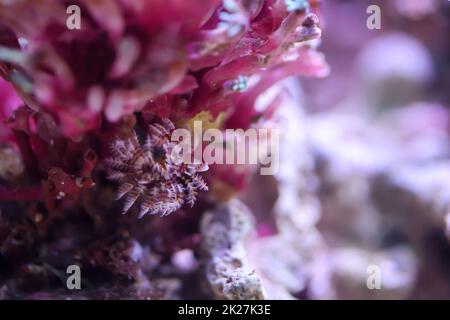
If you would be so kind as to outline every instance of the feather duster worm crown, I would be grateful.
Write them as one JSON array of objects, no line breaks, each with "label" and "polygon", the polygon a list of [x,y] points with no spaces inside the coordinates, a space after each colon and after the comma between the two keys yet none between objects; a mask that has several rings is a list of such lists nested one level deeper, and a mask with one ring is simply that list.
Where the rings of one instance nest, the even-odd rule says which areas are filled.
[{"label": "feather duster worm crown", "polygon": [[172,122],[168,119],[163,119],[161,124],[157,123],[149,125],[149,133],[144,144],[142,146],[135,132],[129,139],[117,139],[111,145],[111,157],[106,160],[108,178],[119,182],[119,187],[116,196],[117,200],[125,198],[123,213],[128,212],[133,205],[140,200],[140,208],[139,217],[149,214],[157,214],[165,216],[177,210],[185,203],[192,207],[196,200],[199,191],[207,191],[208,187],[203,179],[198,173],[208,170],[208,164],[195,164],[177,163],[172,156],[172,152],[177,143],[170,141],[170,135],[175,128]]}]

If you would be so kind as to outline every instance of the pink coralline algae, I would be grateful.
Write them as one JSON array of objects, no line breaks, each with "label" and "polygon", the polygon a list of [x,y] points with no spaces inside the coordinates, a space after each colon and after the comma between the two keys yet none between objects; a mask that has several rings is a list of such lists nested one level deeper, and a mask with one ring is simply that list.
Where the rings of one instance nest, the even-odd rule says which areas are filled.
[{"label": "pink coralline algae", "polygon": [[260,82],[270,84],[286,76],[299,74],[314,75],[326,75],[327,67],[310,40],[320,37],[318,17],[312,12],[316,5],[307,1],[243,0],[227,0],[222,3],[216,0],[177,1],[75,1],[81,8],[82,26],[80,30],[69,30],[66,26],[65,6],[59,1],[21,1],[0,3],[0,16],[2,35],[0,39],[0,60],[3,64],[4,75],[16,88],[28,106],[34,110],[50,115],[64,137],[76,138],[101,127],[104,121],[117,122],[125,115],[148,108],[152,109],[156,101],[166,100],[164,110],[170,114],[191,114],[206,109],[216,114],[233,106],[233,99],[247,88],[248,77],[261,77]]}]

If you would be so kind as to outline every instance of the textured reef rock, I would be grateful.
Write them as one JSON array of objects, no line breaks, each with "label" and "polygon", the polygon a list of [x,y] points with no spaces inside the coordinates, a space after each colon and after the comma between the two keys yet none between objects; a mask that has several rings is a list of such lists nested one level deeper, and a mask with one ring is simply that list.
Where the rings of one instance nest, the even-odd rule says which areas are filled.
[{"label": "textured reef rock", "polygon": [[[274,116],[278,119],[281,128],[280,159],[282,165],[275,177],[277,183],[276,187],[278,196],[271,210],[274,219],[271,233],[251,242],[250,248],[250,255],[266,289],[268,297],[272,299],[291,299],[300,297],[308,291],[310,295],[319,298],[332,298],[332,288],[327,285],[329,273],[325,259],[327,249],[322,237],[316,227],[320,214],[321,209],[316,194],[317,182],[314,159],[309,146],[309,139],[306,131],[297,129],[306,126],[306,116],[297,106],[297,101],[301,101],[301,96],[295,86],[295,82],[285,81],[279,85],[288,89],[289,95],[282,103]],[[294,158],[292,150],[296,150]]]},{"label": "textured reef rock", "polygon": [[245,247],[245,242],[253,229],[252,214],[246,206],[237,200],[233,200],[216,209],[205,213],[202,219],[201,226],[201,232],[203,237],[202,244],[202,249],[204,253],[206,279],[215,298],[222,299],[246,299],[264,299],[265,295],[259,278],[247,260],[247,253]]}]

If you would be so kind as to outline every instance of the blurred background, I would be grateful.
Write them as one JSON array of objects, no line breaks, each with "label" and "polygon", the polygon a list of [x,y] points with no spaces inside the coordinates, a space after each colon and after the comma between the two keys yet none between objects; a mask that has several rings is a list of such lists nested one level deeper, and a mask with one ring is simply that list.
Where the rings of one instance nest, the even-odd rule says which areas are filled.
[{"label": "blurred background", "polygon": [[[288,156],[297,171],[288,173],[274,207],[281,213],[295,206],[298,216],[309,217],[306,221],[297,222],[298,230],[282,244],[268,239],[263,248],[273,247],[272,256],[298,252],[297,258],[289,257],[290,263],[277,264],[265,272],[268,279],[282,279],[297,290],[296,297],[314,299],[330,298],[345,299],[450,299],[450,244],[449,239],[450,215],[450,151],[449,147],[450,119],[450,53],[449,40],[450,2],[442,0],[391,0],[387,1],[327,0],[322,2],[323,39],[320,48],[331,68],[330,76],[320,79],[301,79],[301,119],[298,127],[306,128],[305,133],[298,141],[302,141]],[[270,204],[271,199],[277,199],[276,192],[272,190],[260,195],[252,194],[246,199],[255,212],[264,212],[262,203]],[[368,30],[366,8],[374,3],[381,8],[381,30]],[[368,290],[367,285],[371,264],[379,267],[381,274],[381,290]],[[261,232],[271,229],[270,215],[261,214]],[[261,185],[262,180],[269,185],[270,178],[257,177],[255,184]],[[298,264],[303,264],[304,282],[300,281]],[[296,276],[289,279],[293,269]]]}]

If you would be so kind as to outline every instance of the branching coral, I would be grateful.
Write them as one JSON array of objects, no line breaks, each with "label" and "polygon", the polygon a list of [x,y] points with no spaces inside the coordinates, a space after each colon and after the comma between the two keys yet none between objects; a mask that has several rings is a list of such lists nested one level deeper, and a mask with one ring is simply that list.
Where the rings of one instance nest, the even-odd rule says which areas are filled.
[{"label": "branching coral", "polygon": [[[260,0],[219,0],[174,1],[124,1],[73,1],[82,8],[82,28],[78,30],[67,30],[64,4],[59,1],[30,1],[0,2],[0,66],[3,77],[12,83],[30,108],[51,115],[65,137],[78,138],[100,127],[104,120],[116,123],[125,115],[148,108],[152,108],[158,99],[166,98],[165,112],[170,114],[173,109],[185,115],[209,109],[216,114],[233,106],[232,97],[247,88],[245,79],[250,76],[261,77],[275,73],[280,77],[301,74],[323,75],[327,73],[326,65],[315,50],[316,44],[308,41],[320,38],[319,21],[308,1]],[[22,19],[16,19],[18,12],[23,15]]]}]

